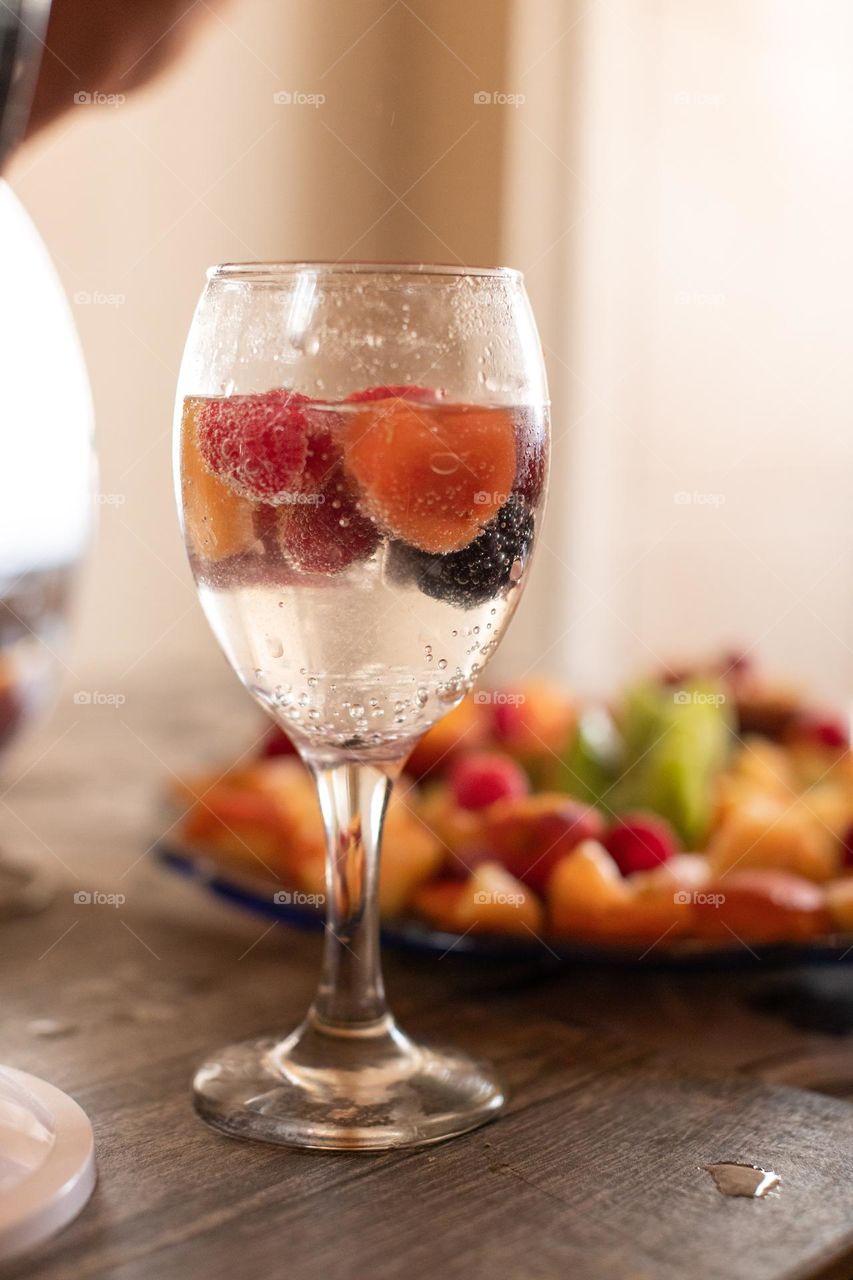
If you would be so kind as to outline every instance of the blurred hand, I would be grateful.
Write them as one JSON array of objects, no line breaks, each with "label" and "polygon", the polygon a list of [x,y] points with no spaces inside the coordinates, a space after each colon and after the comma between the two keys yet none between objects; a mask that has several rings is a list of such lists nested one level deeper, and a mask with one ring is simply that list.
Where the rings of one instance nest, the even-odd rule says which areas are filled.
[{"label": "blurred hand", "polygon": [[152,78],[181,54],[202,21],[221,5],[221,0],[53,0],[39,76],[28,127],[29,138],[74,105],[76,93],[125,93]]}]

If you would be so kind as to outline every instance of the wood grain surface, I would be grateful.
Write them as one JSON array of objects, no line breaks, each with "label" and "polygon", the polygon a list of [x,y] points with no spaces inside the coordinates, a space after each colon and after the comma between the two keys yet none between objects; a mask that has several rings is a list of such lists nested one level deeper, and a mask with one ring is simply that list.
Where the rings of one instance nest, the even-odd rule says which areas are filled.
[{"label": "wood grain surface", "polygon": [[[318,940],[227,909],[154,865],[144,852],[158,832],[157,789],[166,773],[235,754],[256,730],[252,715],[226,682],[221,689],[135,689],[122,707],[64,706],[46,734],[15,767],[2,803],[6,842],[57,867],[58,897],[46,913],[0,926],[0,973],[4,994],[0,1060],[45,1076],[72,1093],[88,1111],[96,1131],[100,1181],[91,1204],[75,1225],[3,1274],[52,1280],[212,1280],[286,1275],[301,1280],[418,1277],[609,1280],[849,1280],[853,1274],[853,1106],[842,1098],[767,1082],[821,1061],[833,1063],[839,1096],[853,1078],[847,968],[779,973],[759,966],[705,974],[556,967],[548,960],[490,964],[459,958],[389,954],[385,968],[395,1010],[409,1031],[472,1050],[497,1062],[512,1089],[509,1113],[488,1128],[430,1149],[366,1157],[307,1153],[231,1141],[206,1129],[192,1114],[188,1086],[194,1064],[220,1043],[292,1027],[310,1001],[319,957]],[[781,1190],[762,1201],[724,1198],[702,1166],[717,1159],[750,1161],[781,1174]],[[80,891],[124,894],[119,906],[73,901]]]}]

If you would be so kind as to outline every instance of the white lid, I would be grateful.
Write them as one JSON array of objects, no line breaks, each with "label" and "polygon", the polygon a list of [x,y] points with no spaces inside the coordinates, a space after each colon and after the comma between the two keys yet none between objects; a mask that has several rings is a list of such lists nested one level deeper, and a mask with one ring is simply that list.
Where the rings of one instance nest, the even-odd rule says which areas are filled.
[{"label": "white lid", "polygon": [[54,1086],[31,1075],[11,1068],[0,1067],[0,1260],[5,1260],[39,1243],[68,1224],[82,1210],[91,1195],[96,1179],[93,1133],[88,1118],[76,1102]]}]

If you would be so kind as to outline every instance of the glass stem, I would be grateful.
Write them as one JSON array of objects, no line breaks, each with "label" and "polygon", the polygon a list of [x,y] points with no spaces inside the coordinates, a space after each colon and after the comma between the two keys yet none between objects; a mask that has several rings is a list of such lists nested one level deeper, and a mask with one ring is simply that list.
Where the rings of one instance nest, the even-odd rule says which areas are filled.
[{"label": "glass stem", "polygon": [[322,975],[310,1016],[316,1027],[339,1031],[366,1031],[385,1020],[387,1013],[380,961],[378,890],[380,847],[384,818],[393,783],[400,766],[345,763],[329,766],[313,766],[327,838],[326,875],[326,926]]}]

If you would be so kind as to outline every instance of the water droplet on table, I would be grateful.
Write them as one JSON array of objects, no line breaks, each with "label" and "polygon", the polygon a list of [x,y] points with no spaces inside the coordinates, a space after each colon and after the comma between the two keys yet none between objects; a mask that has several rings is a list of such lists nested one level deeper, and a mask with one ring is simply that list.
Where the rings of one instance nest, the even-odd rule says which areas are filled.
[{"label": "water droplet on table", "polygon": [[728,1196],[762,1199],[780,1186],[781,1177],[776,1173],[751,1164],[732,1162],[719,1162],[701,1166],[712,1177],[719,1191]]}]

